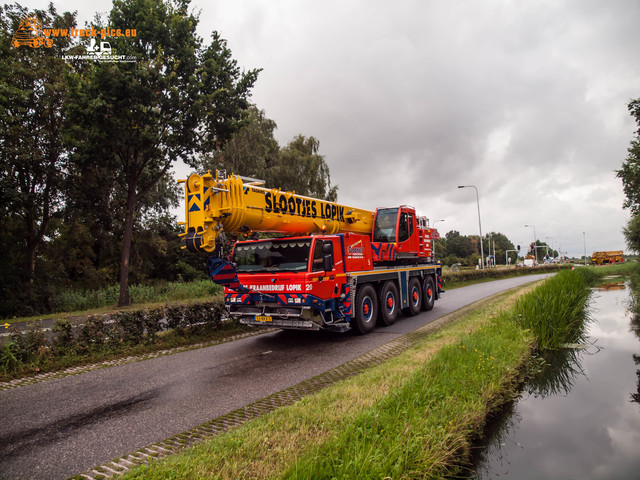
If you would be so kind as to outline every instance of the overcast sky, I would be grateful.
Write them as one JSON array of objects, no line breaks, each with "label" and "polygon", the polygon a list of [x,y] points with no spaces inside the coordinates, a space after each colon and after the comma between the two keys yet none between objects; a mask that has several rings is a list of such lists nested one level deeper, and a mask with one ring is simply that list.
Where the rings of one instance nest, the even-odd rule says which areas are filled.
[{"label": "overcast sky", "polygon": [[[279,125],[276,136],[283,146],[297,134],[318,138],[321,152],[330,167],[332,183],[339,186],[339,203],[364,208],[410,204],[433,221],[445,219],[435,225],[442,234],[455,229],[465,235],[478,234],[478,214],[474,189],[457,189],[458,184],[478,187],[483,235],[492,231],[503,233],[516,244],[527,245],[534,240],[533,224],[538,238],[575,257],[594,250],[627,250],[621,230],[630,216],[622,207],[624,199],[621,183],[614,172],[623,162],[636,127],[626,108],[630,99],[640,97],[640,0],[429,0],[415,1],[193,0],[192,7],[200,12],[199,34],[207,40],[215,29],[226,39],[235,59],[243,69],[262,68],[251,100]],[[80,26],[96,12],[110,11],[111,0],[54,0],[58,12],[77,10]],[[31,0],[25,4],[31,8],[43,8],[49,1]]]}]

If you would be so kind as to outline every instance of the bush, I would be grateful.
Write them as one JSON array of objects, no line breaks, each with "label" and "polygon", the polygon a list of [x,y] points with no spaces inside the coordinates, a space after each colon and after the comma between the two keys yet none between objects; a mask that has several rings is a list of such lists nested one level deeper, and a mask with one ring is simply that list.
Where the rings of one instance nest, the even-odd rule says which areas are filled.
[{"label": "bush", "polygon": [[30,323],[25,333],[14,329],[0,351],[0,373],[5,377],[10,377],[25,371],[38,371],[48,362],[50,364],[75,355],[89,358],[97,354],[117,354],[142,344],[154,344],[160,331],[176,330],[180,335],[199,328],[200,333],[218,329],[225,309],[224,304],[220,297],[209,301],[185,305],[171,305],[99,315],[90,315],[80,324],[67,319],[55,319],[50,335],[46,334],[37,322]]},{"label": "bush", "polygon": [[450,271],[444,271],[442,276],[446,284],[451,286],[457,283],[476,280],[491,279],[498,279],[518,275],[524,275],[551,272],[570,269],[571,267],[567,265],[546,265],[533,268],[501,269],[493,268],[484,270],[480,269],[463,270],[456,272]]}]

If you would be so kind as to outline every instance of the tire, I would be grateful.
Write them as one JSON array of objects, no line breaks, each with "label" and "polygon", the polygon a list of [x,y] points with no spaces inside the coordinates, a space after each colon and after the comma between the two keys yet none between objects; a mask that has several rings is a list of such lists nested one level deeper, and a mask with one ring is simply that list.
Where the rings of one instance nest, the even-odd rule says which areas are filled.
[{"label": "tire", "polygon": [[428,311],[432,309],[434,305],[436,296],[435,284],[433,276],[427,276],[424,280],[423,300],[422,305],[422,311]]},{"label": "tire", "polygon": [[357,333],[362,335],[370,333],[374,328],[376,324],[378,313],[378,302],[375,289],[369,284],[365,284],[358,288],[359,289],[356,296],[355,317],[351,322],[351,326]]},{"label": "tire", "polygon": [[394,281],[389,280],[385,282],[380,290],[379,299],[379,303],[380,313],[379,318],[381,326],[388,326],[393,324],[397,320],[399,309],[399,298],[398,289]]},{"label": "tire", "polygon": [[420,311],[422,307],[422,288],[419,279],[416,277],[412,277],[409,282],[409,286],[408,290],[409,296],[409,307],[403,310],[406,315],[413,316],[417,315]]}]

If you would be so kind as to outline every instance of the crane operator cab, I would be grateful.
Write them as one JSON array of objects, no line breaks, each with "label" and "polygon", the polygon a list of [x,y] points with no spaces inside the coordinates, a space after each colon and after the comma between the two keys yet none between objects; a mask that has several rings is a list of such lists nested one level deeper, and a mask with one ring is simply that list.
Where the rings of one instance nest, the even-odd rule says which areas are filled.
[{"label": "crane operator cab", "polygon": [[381,208],[376,211],[371,245],[374,253],[374,262],[379,263],[395,262],[422,257],[431,260],[432,255],[431,240],[431,230],[428,226],[428,220],[424,217],[417,217],[413,207],[403,206],[395,208]]}]

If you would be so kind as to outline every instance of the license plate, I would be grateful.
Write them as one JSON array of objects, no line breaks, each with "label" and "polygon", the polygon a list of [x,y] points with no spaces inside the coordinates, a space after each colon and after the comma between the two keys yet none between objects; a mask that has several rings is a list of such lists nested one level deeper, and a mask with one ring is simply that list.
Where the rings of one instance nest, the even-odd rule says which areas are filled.
[{"label": "license plate", "polygon": [[273,319],[269,316],[265,316],[257,315],[254,319],[258,322],[271,322],[272,320]]}]

